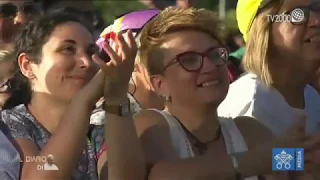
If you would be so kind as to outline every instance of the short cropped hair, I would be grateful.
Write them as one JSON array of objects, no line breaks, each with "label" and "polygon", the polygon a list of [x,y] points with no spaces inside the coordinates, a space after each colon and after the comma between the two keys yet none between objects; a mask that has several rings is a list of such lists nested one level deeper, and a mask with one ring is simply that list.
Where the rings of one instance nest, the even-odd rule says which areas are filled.
[{"label": "short cropped hair", "polygon": [[162,70],[163,66],[163,59],[159,50],[161,46],[165,40],[165,35],[175,32],[183,31],[188,30],[194,30],[205,33],[209,34],[212,38],[216,40],[221,44],[223,44],[222,37],[223,28],[221,23],[217,15],[211,11],[204,9],[189,8],[187,9],[175,7],[169,7],[164,10],[160,13],[145,26],[141,33],[140,42],[140,46],[139,50],[141,62],[145,65],[150,74],[153,75],[160,74]]}]

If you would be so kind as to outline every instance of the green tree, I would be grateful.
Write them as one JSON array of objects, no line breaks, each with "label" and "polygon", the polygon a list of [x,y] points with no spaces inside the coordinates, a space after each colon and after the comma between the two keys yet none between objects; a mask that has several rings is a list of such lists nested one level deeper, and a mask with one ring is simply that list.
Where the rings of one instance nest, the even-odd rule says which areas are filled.
[{"label": "green tree", "polygon": [[199,8],[203,8],[214,11],[217,11],[219,3],[219,0],[198,0],[197,3],[197,7]]},{"label": "green tree", "polygon": [[116,17],[124,13],[137,10],[144,9],[145,7],[144,5],[137,0],[94,0],[95,5],[97,9],[102,15],[106,23],[107,24],[111,24]]}]

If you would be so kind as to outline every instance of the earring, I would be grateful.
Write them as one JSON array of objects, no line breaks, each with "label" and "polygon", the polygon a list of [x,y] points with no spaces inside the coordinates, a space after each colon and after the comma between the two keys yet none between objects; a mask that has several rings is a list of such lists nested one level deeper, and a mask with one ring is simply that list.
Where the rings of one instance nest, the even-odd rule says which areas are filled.
[{"label": "earring", "polygon": [[168,102],[172,102],[172,100],[171,96],[165,96],[165,100]]}]

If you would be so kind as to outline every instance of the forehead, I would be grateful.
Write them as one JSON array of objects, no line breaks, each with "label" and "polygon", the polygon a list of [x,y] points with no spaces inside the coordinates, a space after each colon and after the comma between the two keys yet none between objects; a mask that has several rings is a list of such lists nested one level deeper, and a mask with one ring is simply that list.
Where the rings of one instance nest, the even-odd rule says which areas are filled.
[{"label": "forehead", "polygon": [[35,1],[32,0],[1,0],[0,2],[0,6],[2,4],[11,3],[18,6],[22,5],[26,3],[30,3],[31,1],[31,3]]},{"label": "forehead", "polygon": [[66,23],[59,25],[55,28],[50,37],[49,41],[59,43],[60,41],[67,40],[73,40],[78,43],[80,44],[85,43],[83,44],[93,43],[94,40],[92,35],[84,26],[79,23],[75,22],[66,22]]},{"label": "forehead", "polygon": [[188,51],[204,52],[205,51],[209,48],[213,46],[218,46],[218,42],[214,39],[208,34],[203,32],[190,30],[186,31],[182,31],[173,33],[166,35],[166,41],[162,44],[161,49],[165,49],[171,52],[171,54],[177,54],[182,53]]}]

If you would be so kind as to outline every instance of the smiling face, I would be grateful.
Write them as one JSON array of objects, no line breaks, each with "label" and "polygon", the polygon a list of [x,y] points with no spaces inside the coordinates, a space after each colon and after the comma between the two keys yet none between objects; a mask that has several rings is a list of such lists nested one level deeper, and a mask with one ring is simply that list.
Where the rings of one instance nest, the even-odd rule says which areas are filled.
[{"label": "smiling face", "polygon": [[30,62],[27,54],[20,54],[19,61],[20,68],[24,75],[28,77],[31,80],[33,91],[48,94],[61,101],[69,101],[94,75],[97,71],[98,67],[92,60],[91,57],[94,52],[95,45],[94,44],[94,40],[90,32],[82,25],[76,22],[66,22],[55,27],[48,40],[42,47],[41,62],[37,64]]},{"label": "smiling face", "polygon": [[[220,51],[221,45],[214,39],[209,34],[198,31],[191,30],[179,31],[166,35],[165,41],[161,46],[161,57],[163,57],[163,64],[165,68],[162,76],[160,75],[153,76],[152,81],[153,85],[158,93],[168,96],[171,96],[173,103],[177,103],[181,105],[186,105],[191,103],[200,105],[207,104],[218,106],[224,99],[228,91],[229,83],[227,69],[223,62],[225,61],[220,57],[227,51]],[[202,67],[198,58],[201,58],[201,54],[203,56]],[[195,71],[187,71],[192,69],[195,70],[197,65],[199,68]],[[182,62],[185,67],[180,66]]]},{"label": "smiling face", "polygon": [[271,32],[273,55],[275,57],[281,57],[282,61],[274,62],[275,66],[277,63],[284,64],[289,68],[295,69],[297,75],[305,75],[309,76],[314,74],[315,70],[317,70],[320,64],[320,0],[285,0],[283,4],[279,13],[288,12],[290,13],[293,9],[298,8],[304,9],[305,14],[306,22],[302,24],[296,24],[288,22],[276,23],[272,24]]}]

